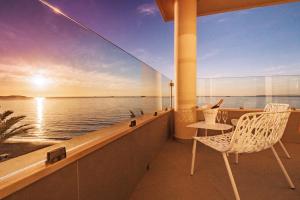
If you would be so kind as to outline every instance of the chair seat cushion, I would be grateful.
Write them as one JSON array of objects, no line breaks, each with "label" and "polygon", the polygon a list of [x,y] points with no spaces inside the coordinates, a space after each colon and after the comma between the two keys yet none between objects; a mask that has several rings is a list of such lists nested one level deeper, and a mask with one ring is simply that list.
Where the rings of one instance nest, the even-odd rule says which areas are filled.
[{"label": "chair seat cushion", "polygon": [[225,152],[229,150],[230,143],[232,136],[233,132],[228,133],[212,136],[194,137],[194,139],[216,150],[221,152]]}]

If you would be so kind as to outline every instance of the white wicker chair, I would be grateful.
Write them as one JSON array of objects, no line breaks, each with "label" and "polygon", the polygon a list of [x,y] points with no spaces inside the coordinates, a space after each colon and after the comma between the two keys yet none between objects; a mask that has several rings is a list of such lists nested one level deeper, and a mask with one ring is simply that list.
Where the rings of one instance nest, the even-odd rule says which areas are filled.
[{"label": "white wicker chair", "polygon": [[[264,111],[267,112],[276,112],[285,111],[289,110],[289,104],[270,103],[269,103],[265,106]],[[279,143],[280,145],[287,157],[288,158],[290,159],[291,157],[289,153],[285,147],[281,140],[279,140]],[[237,124],[238,119],[232,119],[231,122],[233,126],[236,126]],[[238,154],[236,154],[235,159],[235,163],[238,163]]]},{"label": "white wicker chair", "polygon": [[[264,109],[265,112],[276,112],[285,111],[289,110],[290,105],[288,104],[271,103],[270,103],[266,105]],[[280,145],[287,157],[288,158],[290,159],[291,157],[289,153],[283,144],[281,140],[279,140],[279,143]]]},{"label": "white wicker chair", "polygon": [[276,151],[273,146],[275,144],[280,140],[284,132],[290,113],[290,111],[284,111],[282,112],[264,112],[248,113],[242,116],[238,121],[236,128],[233,132],[220,135],[203,137],[194,137],[192,156],[191,175],[194,175],[194,170],[196,150],[196,145],[198,141],[222,153],[223,158],[226,166],[236,199],[240,199],[239,195],[233,175],[228,161],[227,154],[230,153],[248,153],[257,152],[261,151],[270,147],[280,167],[286,178],[288,183],[291,188],[295,188],[295,187],[289,176],[278,155]]}]

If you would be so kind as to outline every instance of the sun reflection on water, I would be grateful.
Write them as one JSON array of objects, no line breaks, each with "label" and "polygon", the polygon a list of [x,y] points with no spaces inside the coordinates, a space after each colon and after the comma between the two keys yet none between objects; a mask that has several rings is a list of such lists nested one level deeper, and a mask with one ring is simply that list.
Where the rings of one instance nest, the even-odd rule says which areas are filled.
[{"label": "sun reflection on water", "polygon": [[36,121],[37,127],[36,125],[39,134],[42,134],[43,130],[42,132],[43,127],[42,124],[43,124],[44,112],[44,104],[45,98],[43,97],[37,97],[35,98],[36,104]]}]

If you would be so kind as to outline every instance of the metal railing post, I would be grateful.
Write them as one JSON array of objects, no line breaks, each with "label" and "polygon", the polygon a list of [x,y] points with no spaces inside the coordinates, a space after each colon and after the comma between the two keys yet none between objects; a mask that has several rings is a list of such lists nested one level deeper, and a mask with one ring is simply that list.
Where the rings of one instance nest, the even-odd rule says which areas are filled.
[{"label": "metal railing post", "polygon": [[171,79],[170,84],[170,106],[172,110],[173,108],[173,90],[174,84]]}]

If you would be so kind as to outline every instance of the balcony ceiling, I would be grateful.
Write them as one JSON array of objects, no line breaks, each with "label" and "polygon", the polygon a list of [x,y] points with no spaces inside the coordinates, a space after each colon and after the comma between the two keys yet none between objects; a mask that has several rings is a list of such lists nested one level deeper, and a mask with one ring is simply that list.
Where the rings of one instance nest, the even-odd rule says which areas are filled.
[{"label": "balcony ceiling", "polygon": [[[197,0],[197,15],[200,16],[204,16],[214,14],[240,10],[253,8],[267,6],[280,4],[300,1],[300,0]],[[174,18],[173,0],[156,0],[156,2],[165,21],[172,21]]]}]

